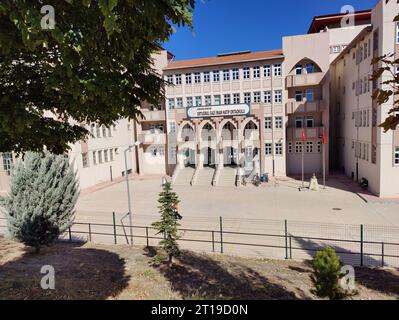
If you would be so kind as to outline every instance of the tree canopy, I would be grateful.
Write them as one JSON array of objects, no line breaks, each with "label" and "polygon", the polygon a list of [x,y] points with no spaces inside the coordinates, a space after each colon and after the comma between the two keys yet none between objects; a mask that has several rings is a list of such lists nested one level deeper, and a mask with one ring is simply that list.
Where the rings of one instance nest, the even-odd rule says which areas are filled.
[{"label": "tree canopy", "polygon": [[[196,0],[51,0],[45,1],[1,0],[0,8],[0,151],[13,151],[20,152],[42,150],[44,145],[49,151],[59,154],[68,149],[68,144],[85,138],[89,134],[82,124],[96,122],[101,125],[110,125],[121,118],[135,119],[139,114],[138,106],[142,100],[157,104],[163,96],[163,80],[153,69],[151,55],[159,50],[159,45],[170,38],[175,25],[192,27],[192,14]],[[44,5],[53,6],[55,15],[55,27],[51,29],[41,27],[45,14],[40,13]],[[55,117],[49,116],[50,111]]]}]

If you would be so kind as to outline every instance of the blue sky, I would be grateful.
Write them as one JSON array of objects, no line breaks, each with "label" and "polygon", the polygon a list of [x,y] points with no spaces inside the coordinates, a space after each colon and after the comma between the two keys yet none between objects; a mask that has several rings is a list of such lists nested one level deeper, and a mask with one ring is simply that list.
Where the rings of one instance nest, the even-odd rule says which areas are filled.
[{"label": "blue sky", "polygon": [[379,0],[246,0],[198,0],[194,14],[194,29],[178,28],[176,32],[164,47],[174,54],[178,60],[214,56],[220,53],[248,50],[257,51],[276,49],[281,49],[281,40],[283,36],[301,34],[306,33],[314,16],[335,13],[339,13],[343,5],[351,5],[357,10],[371,9]]}]

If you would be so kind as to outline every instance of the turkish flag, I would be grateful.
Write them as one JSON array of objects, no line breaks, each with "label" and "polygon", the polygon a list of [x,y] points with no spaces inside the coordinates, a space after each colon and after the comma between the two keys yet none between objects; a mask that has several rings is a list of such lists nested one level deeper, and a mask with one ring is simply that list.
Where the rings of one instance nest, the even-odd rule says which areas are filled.
[{"label": "turkish flag", "polygon": [[305,143],[306,139],[305,132],[304,128],[302,128],[302,143]]},{"label": "turkish flag", "polygon": [[322,144],[325,145],[327,141],[326,132],[325,128],[323,126],[322,135]]}]

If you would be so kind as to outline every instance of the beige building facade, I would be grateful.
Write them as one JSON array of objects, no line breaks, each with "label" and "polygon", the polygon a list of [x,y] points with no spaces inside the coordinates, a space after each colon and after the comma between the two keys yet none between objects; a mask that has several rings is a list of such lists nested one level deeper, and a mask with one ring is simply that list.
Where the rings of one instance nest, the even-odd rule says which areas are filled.
[{"label": "beige building facade", "polygon": [[[373,9],[349,14],[336,14],[314,17],[307,34],[282,38],[282,50],[255,52],[246,51],[221,54],[215,57],[189,60],[175,60],[173,55],[163,49],[154,56],[154,69],[169,83],[165,89],[165,100],[156,105],[143,102],[141,106],[143,117],[134,122],[123,119],[110,128],[87,125],[93,136],[86,141],[73,144],[69,155],[78,172],[82,189],[119,179],[127,173],[143,175],[170,175],[175,184],[215,186],[240,186],[256,176],[266,175],[270,177],[299,176],[303,173],[308,177],[314,173],[321,177],[322,172],[341,171],[356,181],[367,179],[370,191],[380,196],[399,195],[399,135],[397,130],[385,133],[377,125],[383,121],[393,101],[377,107],[371,98],[372,87],[381,83],[370,83],[369,78],[373,70],[371,58],[393,51],[398,56],[399,30],[393,19],[399,8],[398,2],[382,0]],[[0,190],[6,190],[8,178],[15,160],[11,154],[6,153],[1,157]]]}]

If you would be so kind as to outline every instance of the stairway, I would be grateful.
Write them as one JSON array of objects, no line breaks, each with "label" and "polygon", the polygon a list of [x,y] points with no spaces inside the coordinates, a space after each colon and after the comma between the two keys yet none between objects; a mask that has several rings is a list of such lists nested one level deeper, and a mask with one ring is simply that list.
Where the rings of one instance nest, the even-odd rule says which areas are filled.
[{"label": "stairway", "polygon": [[228,167],[223,167],[225,168],[221,169],[220,175],[219,177],[218,186],[227,187],[235,187],[236,185],[236,176],[237,170],[236,168]]},{"label": "stairway", "polygon": [[195,168],[189,167],[185,167],[179,171],[175,180],[174,185],[179,185],[190,186],[190,183],[195,171]]},{"label": "stairway", "polygon": [[195,184],[197,186],[212,186],[212,183],[213,177],[215,173],[215,169],[210,167],[205,167],[201,169],[200,168]]}]

